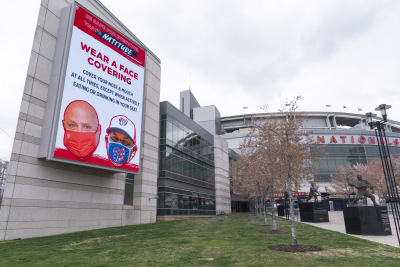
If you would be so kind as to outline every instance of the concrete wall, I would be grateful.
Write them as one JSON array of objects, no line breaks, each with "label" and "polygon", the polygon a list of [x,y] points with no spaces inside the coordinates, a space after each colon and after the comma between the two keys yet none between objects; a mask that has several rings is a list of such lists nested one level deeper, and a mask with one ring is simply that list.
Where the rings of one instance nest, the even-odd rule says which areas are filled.
[{"label": "concrete wall", "polygon": [[221,134],[220,113],[216,107],[217,106],[211,105],[209,106],[203,106],[195,108],[193,108],[193,120],[196,122],[212,134],[214,135],[217,134]]},{"label": "concrete wall", "polygon": [[229,164],[228,145],[222,136],[214,135],[214,148],[215,170],[215,180],[216,202],[216,213],[218,214],[222,211],[226,213],[231,213],[231,200],[230,191],[229,168]]},{"label": "concrete wall", "polygon": [[[84,167],[45,161],[37,158],[46,105],[60,19],[61,9],[69,5],[72,1],[62,0],[42,0],[26,79],[10,163],[7,172],[7,177],[3,201],[0,210],[0,240],[49,235],[115,226],[155,222],[156,218],[156,208],[159,119],[160,60],[147,49],[145,79],[143,131],[142,150],[141,154],[142,164],[142,173],[135,176],[134,187],[134,206],[123,206],[125,175]],[[82,0],[77,2],[118,30],[143,46],[144,45],[101,4],[94,0]]]},{"label": "concrete wall", "polygon": [[180,91],[180,110],[187,116],[191,118],[192,118],[191,111],[192,109],[200,106],[197,100],[194,96],[190,90]]}]

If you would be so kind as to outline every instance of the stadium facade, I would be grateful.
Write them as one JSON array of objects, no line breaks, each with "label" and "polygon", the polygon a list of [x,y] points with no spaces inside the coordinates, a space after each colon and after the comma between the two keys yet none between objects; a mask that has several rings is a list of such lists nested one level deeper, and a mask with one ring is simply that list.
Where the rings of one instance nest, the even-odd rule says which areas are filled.
[{"label": "stadium facade", "polygon": [[[315,156],[319,158],[319,162],[315,161],[315,180],[319,185],[322,191],[329,186],[332,176],[336,171],[339,166],[360,163],[364,164],[373,160],[379,157],[379,152],[376,139],[375,134],[365,122],[365,115],[351,113],[335,112],[319,112],[299,112],[298,115],[303,119],[303,129],[312,132],[311,136],[316,140],[316,146],[324,146]],[[229,148],[239,153],[239,147],[243,140],[248,134],[252,126],[253,120],[280,120],[285,118],[286,113],[259,113],[253,114],[229,116],[219,118],[224,139],[228,142]],[[400,122],[390,120],[386,126],[386,132],[392,156],[400,155]],[[306,190],[309,184],[305,184],[302,190]]]},{"label": "stadium facade", "polygon": [[[308,112],[306,111],[295,114],[302,120],[302,130],[311,132],[311,137],[315,139],[315,144],[309,149],[314,149],[318,148],[314,163],[315,171],[315,175],[314,179],[317,183],[321,192],[327,191],[331,184],[332,176],[336,173],[339,166],[353,165],[358,163],[365,164],[379,157],[378,143],[374,132],[365,122],[366,117],[362,114],[339,112],[318,111]],[[213,105],[205,106],[201,106],[190,90],[180,92],[180,112],[184,114],[200,127],[206,130],[212,135],[222,137],[227,142],[230,163],[240,155],[239,146],[250,132],[254,122],[286,119],[287,113],[276,112],[274,113],[264,113],[244,114],[222,117],[217,107]],[[389,148],[392,156],[400,156],[400,122],[389,120],[385,127]],[[309,183],[305,181],[300,188],[301,193],[308,192]],[[239,203],[235,203],[235,196],[231,196],[232,208]]]}]

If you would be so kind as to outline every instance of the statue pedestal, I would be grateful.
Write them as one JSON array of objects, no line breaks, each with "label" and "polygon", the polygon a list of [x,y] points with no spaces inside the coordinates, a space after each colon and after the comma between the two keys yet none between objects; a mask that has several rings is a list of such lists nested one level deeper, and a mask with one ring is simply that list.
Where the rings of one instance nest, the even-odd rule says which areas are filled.
[{"label": "statue pedestal", "polygon": [[386,206],[353,206],[349,207],[345,207],[343,210],[344,220],[345,221],[346,233],[350,234],[363,235],[392,235],[391,230],[390,223]]},{"label": "statue pedestal", "polygon": [[324,204],[323,202],[304,202],[299,204],[300,212],[300,218],[302,222],[315,222],[313,223],[322,222],[329,222],[329,219],[328,210]]}]

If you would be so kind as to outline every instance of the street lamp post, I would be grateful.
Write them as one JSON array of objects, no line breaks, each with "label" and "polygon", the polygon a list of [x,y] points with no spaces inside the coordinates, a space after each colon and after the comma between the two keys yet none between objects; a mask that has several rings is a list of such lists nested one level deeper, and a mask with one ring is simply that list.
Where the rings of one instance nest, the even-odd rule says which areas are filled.
[{"label": "street lamp post", "polygon": [[380,104],[375,110],[380,111],[382,116],[382,120],[378,120],[374,121],[373,119],[376,115],[370,112],[366,114],[367,122],[371,129],[374,129],[377,140],[379,152],[389,197],[389,201],[391,205],[394,220],[396,231],[398,241],[400,246],[400,197],[398,185],[395,178],[394,172],[389,149],[388,144],[388,139],[385,132],[385,126],[387,122],[387,110],[392,106],[384,104]]}]

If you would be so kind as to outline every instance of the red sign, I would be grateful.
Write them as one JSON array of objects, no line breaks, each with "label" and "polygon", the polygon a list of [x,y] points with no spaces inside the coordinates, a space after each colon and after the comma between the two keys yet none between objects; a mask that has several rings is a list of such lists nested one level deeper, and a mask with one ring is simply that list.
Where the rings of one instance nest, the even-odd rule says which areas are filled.
[{"label": "red sign", "polygon": [[74,25],[81,30],[109,47],[115,51],[128,59],[134,63],[140,66],[144,67],[145,61],[145,51],[137,45],[132,42],[120,34],[88,12],[84,8],[77,6],[75,14],[75,18]]},{"label": "red sign", "polygon": [[145,51],[137,45],[78,5],[74,11],[75,16],[72,27],[68,58],[65,70],[65,78],[62,91],[59,117],[55,118],[57,125],[54,147],[53,159],[65,161],[85,166],[112,169],[118,172],[132,172],[136,173],[140,172],[141,133],[143,104]]}]

